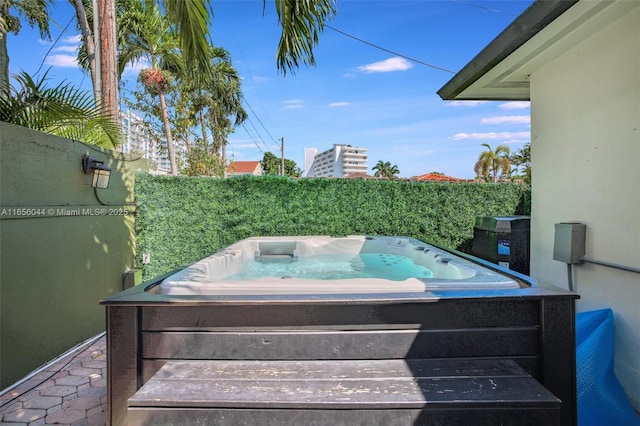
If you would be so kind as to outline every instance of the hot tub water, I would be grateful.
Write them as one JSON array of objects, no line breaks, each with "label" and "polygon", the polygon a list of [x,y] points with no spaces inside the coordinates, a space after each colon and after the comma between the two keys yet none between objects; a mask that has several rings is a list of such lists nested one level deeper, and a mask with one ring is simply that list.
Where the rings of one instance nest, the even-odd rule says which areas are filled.
[{"label": "hot tub water", "polygon": [[231,281],[253,280],[263,277],[297,278],[299,279],[330,280],[368,278],[378,278],[393,281],[402,281],[412,278],[430,278],[434,276],[433,272],[424,266],[415,264],[411,258],[394,254],[380,253],[365,253],[356,255],[334,254],[327,254],[304,257],[290,261],[268,262],[250,262],[245,264],[241,271],[225,278]]}]

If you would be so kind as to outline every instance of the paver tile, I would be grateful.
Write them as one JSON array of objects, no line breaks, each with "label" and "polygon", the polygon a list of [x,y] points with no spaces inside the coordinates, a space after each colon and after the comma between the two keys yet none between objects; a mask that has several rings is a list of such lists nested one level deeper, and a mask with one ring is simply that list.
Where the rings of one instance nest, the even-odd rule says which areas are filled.
[{"label": "paver tile", "polygon": [[100,376],[101,372],[100,369],[96,368],[92,368],[78,367],[80,368],[75,368],[70,370],[69,372],[71,376],[78,376],[89,377]]},{"label": "paver tile", "polygon": [[0,410],[0,426],[30,426],[38,424],[53,424],[79,426],[104,426],[106,421],[106,340],[103,336],[87,348],[68,355],[43,369],[15,387],[0,396],[0,405],[4,404]]},{"label": "paver tile", "polygon": [[105,387],[106,389],[106,379],[102,376],[95,378],[92,377],[91,380],[91,387]]},{"label": "paver tile", "polygon": [[3,414],[4,414],[21,409],[23,408],[22,401],[19,400],[11,402],[7,402],[0,410],[0,419],[2,415]]},{"label": "paver tile", "polygon": [[103,408],[101,404],[98,405],[92,408],[87,409],[86,414],[88,418],[91,417],[95,416],[96,414],[103,413]]},{"label": "paver tile", "polygon": [[100,401],[99,398],[93,397],[80,397],[73,400],[66,402],[62,405],[64,409],[80,409],[87,410],[95,407],[100,405]]},{"label": "paver tile", "polygon": [[93,368],[100,369],[105,367],[105,362],[100,360],[89,360],[81,363],[82,367],[85,368]]},{"label": "paver tile", "polygon": [[86,414],[85,410],[75,410],[72,409],[68,410],[64,410],[46,416],[46,423],[54,423],[71,424],[78,421],[82,419],[86,419]]},{"label": "paver tile", "polygon": [[89,425],[98,426],[102,426],[106,425],[106,413],[102,411],[93,415],[89,415],[87,419],[89,424]]},{"label": "paver tile", "polygon": [[47,415],[53,414],[63,410],[62,405],[63,404],[59,404],[59,405],[54,406],[47,409]]},{"label": "paver tile", "polygon": [[2,422],[22,422],[26,423],[31,422],[46,416],[46,410],[36,409],[20,409],[3,415]]},{"label": "paver tile", "polygon": [[89,383],[89,378],[87,377],[78,376],[74,376],[68,375],[70,376],[63,377],[55,380],[56,385],[65,385],[78,386],[84,384]]},{"label": "paver tile", "polygon": [[60,386],[56,385],[51,387],[40,390],[40,394],[44,396],[60,396],[62,397],[67,396],[76,392],[76,386]]},{"label": "paver tile", "polygon": [[25,401],[23,404],[24,408],[31,409],[47,409],[54,406],[62,404],[62,398],[55,396],[39,396]]},{"label": "paver tile", "polygon": [[95,388],[91,387],[93,388],[84,389],[80,391],[78,391],[78,397],[95,397],[99,398],[105,395],[106,395],[106,388]]}]

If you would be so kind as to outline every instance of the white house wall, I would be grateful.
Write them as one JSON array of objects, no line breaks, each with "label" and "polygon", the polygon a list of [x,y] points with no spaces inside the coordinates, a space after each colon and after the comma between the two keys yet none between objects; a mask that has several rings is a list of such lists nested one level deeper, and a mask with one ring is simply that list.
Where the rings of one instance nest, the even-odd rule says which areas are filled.
[{"label": "white house wall", "polygon": [[[554,223],[576,221],[586,224],[586,255],[591,258],[640,268],[640,24],[640,7],[636,9],[592,35],[531,76],[532,152],[533,175],[532,188],[531,274],[544,285],[567,287],[567,265],[553,259]],[[574,266],[574,287],[581,297],[577,305],[578,312],[610,307],[614,311],[616,328],[615,367],[616,374],[636,409],[640,409],[640,274],[589,264]]]}]

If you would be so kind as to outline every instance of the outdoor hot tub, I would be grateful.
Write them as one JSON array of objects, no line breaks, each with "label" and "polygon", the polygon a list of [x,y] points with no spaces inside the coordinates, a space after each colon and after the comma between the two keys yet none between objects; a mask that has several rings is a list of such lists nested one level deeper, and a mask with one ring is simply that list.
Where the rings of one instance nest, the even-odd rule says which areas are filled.
[{"label": "outdoor hot tub", "polygon": [[333,237],[295,236],[247,238],[186,267],[112,295],[100,303],[106,307],[107,329],[108,425],[203,424],[355,425],[478,424],[576,425],[575,334],[575,294],[560,288],[539,286],[532,278],[477,258],[406,237],[366,236]]},{"label": "outdoor hot tub", "polygon": [[437,290],[463,290],[518,289],[524,284],[511,277],[432,245],[414,239],[401,237],[375,237],[353,236],[338,238],[323,236],[304,236],[300,237],[258,237],[245,239],[193,264],[163,280],[160,286],[160,293],[165,295],[334,294],[410,293]]}]

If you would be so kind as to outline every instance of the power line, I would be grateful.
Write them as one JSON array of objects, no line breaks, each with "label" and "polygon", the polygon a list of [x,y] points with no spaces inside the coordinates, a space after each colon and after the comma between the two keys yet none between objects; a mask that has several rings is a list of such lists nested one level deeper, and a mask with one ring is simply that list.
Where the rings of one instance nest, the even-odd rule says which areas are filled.
[{"label": "power line", "polygon": [[229,21],[230,28],[240,52],[242,59],[242,64],[246,69],[249,75],[249,77],[254,88],[259,101],[260,105],[266,116],[268,123],[270,120],[268,112],[264,106],[260,93],[255,83],[252,73],[251,69],[249,67],[248,62],[245,57],[244,52],[237,36],[233,23]]},{"label": "power line", "polygon": [[449,0],[463,5],[477,8],[497,13],[504,13],[511,16],[518,16],[516,15],[499,10],[480,5],[465,1],[461,0]]},{"label": "power line", "polygon": [[273,142],[277,144],[276,140],[270,133],[264,125],[260,119],[257,114],[244,96],[242,96],[242,98],[254,115],[256,119],[267,134],[271,139]]},{"label": "power line", "polygon": [[42,68],[47,58],[51,52],[56,46],[57,44],[68,28],[73,21],[72,17],[67,24],[63,29],[49,49],[46,54],[45,54],[41,63],[35,74],[38,74]]},{"label": "power line", "polygon": [[249,123],[253,129],[259,141],[262,142],[263,145],[266,151],[271,151],[261,134],[260,132],[253,122],[249,116],[247,119]]},{"label": "power line", "polygon": [[406,59],[413,62],[432,68],[438,70],[453,74],[457,72],[448,69],[431,64],[425,62],[402,54],[382,47],[375,44],[359,38],[343,31],[337,29],[329,25],[325,24],[325,28],[326,27],[340,34],[358,41],[380,50],[381,50]]},{"label": "power line", "polygon": [[[261,153],[264,153],[264,150],[260,146],[258,143],[258,142],[255,137],[254,137],[246,126],[244,122],[241,124],[247,134],[251,139]],[[258,138],[261,140],[262,140],[259,136],[258,134]],[[255,131],[255,126],[254,129]]]}]

